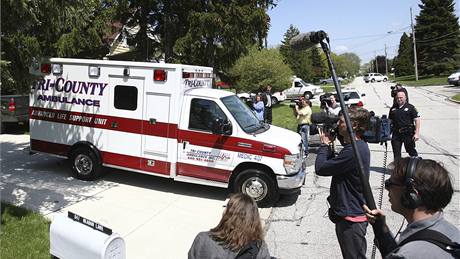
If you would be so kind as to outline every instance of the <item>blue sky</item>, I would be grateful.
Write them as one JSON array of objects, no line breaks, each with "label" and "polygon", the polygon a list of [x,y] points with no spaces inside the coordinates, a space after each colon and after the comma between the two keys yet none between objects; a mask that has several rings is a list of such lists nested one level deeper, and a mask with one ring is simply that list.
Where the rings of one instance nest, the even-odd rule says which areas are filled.
[{"label": "blue sky", "polygon": [[[366,63],[376,55],[384,55],[385,43],[387,47],[388,58],[393,58],[397,53],[400,38],[403,32],[410,32],[410,7],[412,7],[413,18],[420,13],[419,0],[323,0],[319,1],[303,0],[279,0],[277,6],[268,12],[271,18],[268,36],[268,46],[273,47],[281,44],[285,33],[291,24],[298,28],[302,32],[321,30],[327,31],[331,41],[332,51],[338,54],[346,52],[353,52],[361,58],[362,63]],[[455,13],[459,17],[460,2],[456,0]]]}]

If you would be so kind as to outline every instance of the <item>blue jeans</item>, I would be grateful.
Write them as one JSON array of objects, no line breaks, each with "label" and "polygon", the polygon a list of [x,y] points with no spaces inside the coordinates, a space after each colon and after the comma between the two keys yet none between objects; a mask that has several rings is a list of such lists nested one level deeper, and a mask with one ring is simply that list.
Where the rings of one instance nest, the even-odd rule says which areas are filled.
[{"label": "blue jeans", "polygon": [[301,136],[302,141],[304,145],[305,156],[307,156],[309,152],[308,149],[308,141],[309,133],[310,129],[309,124],[300,124],[302,125],[298,125],[298,132]]}]

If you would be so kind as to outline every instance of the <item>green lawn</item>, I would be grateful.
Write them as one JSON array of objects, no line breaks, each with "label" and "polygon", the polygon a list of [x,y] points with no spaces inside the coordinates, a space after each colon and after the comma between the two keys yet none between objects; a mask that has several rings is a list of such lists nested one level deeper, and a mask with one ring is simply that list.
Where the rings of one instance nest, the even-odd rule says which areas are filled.
[{"label": "green lawn", "polygon": [[457,94],[453,96],[452,99],[458,101],[460,101],[460,94]]},{"label": "green lawn", "polygon": [[[272,123],[273,125],[288,129],[294,131],[296,131],[297,127],[297,124],[295,116],[294,116],[292,108],[288,105],[282,104],[280,104],[273,107],[273,119]],[[313,106],[312,108],[313,112],[319,112],[320,110],[319,106]]]},{"label": "green lawn", "polygon": [[397,77],[396,76],[395,81],[402,84],[402,85],[415,86],[424,86],[443,85],[447,85],[447,79],[448,75],[440,76],[419,76],[419,80],[415,82],[415,74],[410,76]]},{"label": "green lawn", "polygon": [[1,205],[1,230],[0,241],[1,247],[0,258],[4,259],[27,258],[43,258],[50,259],[49,248],[49,228],[50,222],[39,214],[31,211],[2,202]]}]

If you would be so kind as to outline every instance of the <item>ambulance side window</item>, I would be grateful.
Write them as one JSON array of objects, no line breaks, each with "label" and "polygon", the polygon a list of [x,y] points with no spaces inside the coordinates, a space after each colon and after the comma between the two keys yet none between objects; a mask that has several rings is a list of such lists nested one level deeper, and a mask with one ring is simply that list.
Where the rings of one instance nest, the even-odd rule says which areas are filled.
[{"label": "ambulance side window", "polygon": [[114,97],[114,106],[116,109],[125,110],[129,110],[133,111],[137,109],[138,91],[137,87],[131,86],[121,85],[117,85],[115,86]]},{"label": "ambulance side window", "polygon": [[227,116],[225,114],[217,104],[213,101],[202,99],[194,98],[191,102],[190,114],[189,119],[189,128],[191,129],[207,131],[211,132],[212,130],[213,122],[217,119],[222,119],[223,121],[227,120]]}]

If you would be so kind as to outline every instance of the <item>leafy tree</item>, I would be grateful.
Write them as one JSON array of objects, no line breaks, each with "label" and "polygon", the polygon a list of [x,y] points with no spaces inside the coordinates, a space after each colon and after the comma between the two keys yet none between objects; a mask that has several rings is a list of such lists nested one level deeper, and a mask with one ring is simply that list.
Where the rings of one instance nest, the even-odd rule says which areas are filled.
[{"label": "leafy tree", "polygon": [[343,67],[341,68],[341,72],[340,74],[344,76],[353,76],[359,73],[360,65],[361,60],[360,60],[359,56],[354,53],[344,53],[338,56],[343,59]]},{"label": "leafy tree", "polygon": [[1,67],[2,93],[26,93],[35,78],[29,74],[28,69],[33,57],[103,57],[109,49],[103,38],[110,28],[110,21],[112,6],[111,1],[93,0],[84,1],[42,0],[2,0],[1,16],[2,22],[2,32],[1,43],[2,47],[1,60]]},{"label": "leafy tree", "polygon": [[421,0],[420,8],[421,8],[420,14],[416,18],[415,33],[417,45],[418,66],[420,73],[425,75],[432,74],[438,75],[456,69],[460,64],[460,27],[458,19],[455,14],[454,7],[454,0]]},{"label": "leafy tree", "polygon": [[412,46],[411,39],[405,32],[401,37],[398,51],[398,55],[395,58],[394,63],[393,65],[395,69],[395,73],[399,76],[411,75],[414,73],[413,58],[413,50]]},{"label": "leafy tree", "polygon": [[248,92],[255,92],[260,91],[263,86],[270,84],[274,91],[281,91],[289,87],[290,85],[292,74],[292,70],[282,61],[282,57],[278,49],[264,49],[260,50],[254,46],[246,56],[239,58],[232,68],[230,72],[236,80],[235,84],[237,92],[243,91]]},{"label": "leafy tree", "polygon": [[313,82],[317,82],[322,78],[326,75],[325,74],[326,68],[324,63],[320,54],[320,49],[315,47],[314,47],[312,48],[311,49],[311,56],[312,74],[312,78]]},{"label": "leafy tree", "polygon": [[280,53],[282,54],[284,62],[290,67],[296,76],[308,81],[313,78],[313,72],[312,65],[311,52],[307,50],[295,50],[291,48],[290,43],[291,39],[299,34],[299,30],[291,24],[290,26],[284,35],[284,38],[280,47]]},{"label": "leafy tree", "polygon": [[188,26],[186,33],[175,42],[174,49],[176,53],[175,61],[182,63],[210,66],[214,68],[217,73],[224,73],[224,71],[232,66],[239,57],[247,52],[249,47],[255,44],[262,48],[263,39],[267,35],[269,23],[269,17],[266,12],[266,9],[274,5],[272,0],[261,0],[239,1],[235,0],[225,1],[206,1],[202,0],[195,3],[187,18]]}]

